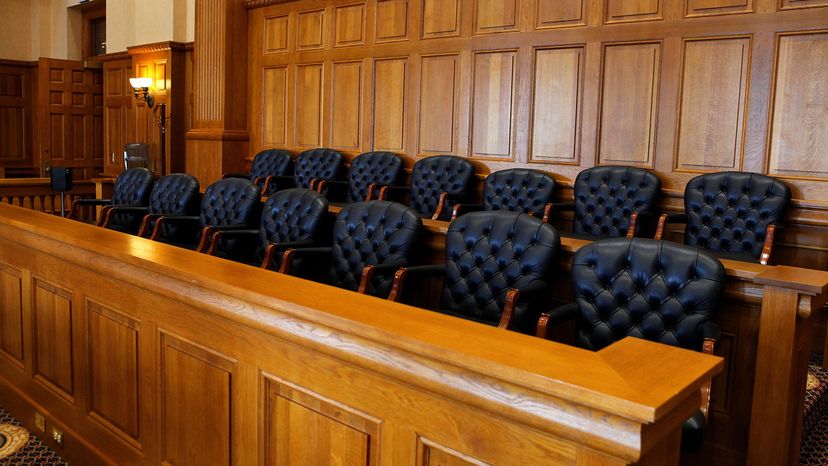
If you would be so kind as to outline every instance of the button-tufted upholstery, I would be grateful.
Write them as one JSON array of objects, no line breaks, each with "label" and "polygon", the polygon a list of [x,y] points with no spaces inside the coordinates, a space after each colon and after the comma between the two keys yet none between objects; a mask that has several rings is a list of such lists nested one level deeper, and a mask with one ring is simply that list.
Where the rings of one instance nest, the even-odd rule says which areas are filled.
[{"label": "button-tufted upholstery", "polygon": [[644,169],[624,166],[600,166],[584,170],[579,173],[574,184],[574,194],[575,202],[573,224],[573,232],[576,236],[599,237],[626,237],[630,224],[631,214],[635,212],[653,212],[661,189],[661,180],[652,172]]},{"label": "button-tufted upholstery", "polygon": [[280,191],[268,198],[263,208],[258,236],[260,249],[258,253],[260,261],[266,247],[270,243],[284,243],[302,241],[318,241],[320,237],[322,221],[328,210],[328,201],[319,193],[307,189],[296,188]]},{"label": "button-tufted upholstery", "polygon": [[442,211],[440,219],[447,220],[450,216],[453,205],[466,199],[474,177],[474,167],[468,160],[454,156],[441,155],[424,158],[415,163],[412,170],[410,205],[423,216],[431,217],[437,210],[440,197],[443,192],[448,193],[448,203]]},{"label": "button-tufted upholstery", "polygon": [[248,180],[236,178],[229,178],[217,181],[208,186],[202,198],[199,223],[201,227],[205,226],[254,225],[258,219],[260,198],[259,189]]},{"label": "button-tufted upholstery", "polygon": [[[124,171],[117,177],[113,186],[112,201],[111,206],[138,207],[144,207],[148,205],[151,191],[155,182],[155,177],[151,171],[145,168],[131,168]],[[142,214],[130,213],[117,213],[113,217],[109,227],[121,231],[135,232],[139,228],[142,218]]]},{"label": "button-tufted upholstery", "polygon": [[508,169],[491,173],[486,177],[483,187],[483,205],[485,210],[506,210],[524,213],[542,214],[547,204],[551,202],[555,186],[555,182],[552,177],[540,171],[528,169]]},{"label": "button-tufted upholstery", "polygon": [[717,259],[704,251],[678,244],[647,239],[618,239],[600,240],[582,247],[573,257],[572,274],[573,295],[580,311],[576,343],[581,347],[598,350],[627,336],[632,336],[699,351],[702,345],[701,326],[714,318],[726,279],[725,269]]},{"label": "button-tufted upholstery", "polygon": [[[546,287],[560,247],[560,238],[555,228],[534,217],[509,211],[479,211],[461,216],[450,225],[445,244],[446,264],[444,283],[440,307],[440,311],[491,325],[498,325],[503,311],[507,292],[511,288],[522,290],[528,287]],[[527,332],[533,330],[538,317],[533,300],[519,300],[512,320],[514,329]]]},{"label": "button-tufted upholstery", "polygon": [[[390,266],[393,271],[399,267],[407,266],[422,228],[422,221],[415,211],[401,204],[388,201],[372,201],[349,204],[339,213],[334,224],[331,263],[327,283],[350,290],[357,290],[365,266],[372,265]],[[374,296],[387,297],[394,277],[390,274],[374,274],[368,292]]]},{"label": "button-tufted upholstery", "polygon": [[[159,178],[151,191],[149,203],[149,213],[153,215],[192,216],[198,213],[200,196],[199,192],[200,188],[199,181],[191,175],[183,173],[175,173]],[[174,238],[180,235],[191,232],[191,230],[178,225],[163,225],[161,235],[167,238]]]},{"label": "button-tufted upholstery", "polygon": [[388,152],[368,152],[355,157],[351,163],[349,171],[349,188],[347,202],[359,202],[367,199],[368,189],[372,184],[378,187],[398,184],[402,172],[403,164],[402,159],[395,154]]},{"label": "button-tufted upholstery", "polygon": [[324,148],[308,150],[298,155],[294,167],[294,178],[296,187],[310,189],[312,180],[334,180],[339,178],[343,165],[343,158],[341,154],[335,150]]},{"label": "button-tufted upholstery", "polygon": [[[290,152],[279,149],[270,149],[259,152],[254,158],[252,163],[250,176],[260,190],[263,190],[266,179],[271,176],[286,176],[291,173],[292,163]],[[272,184],[268,186],[267,192],[262,191],[262,195],[267,195],[276,191],[276,185]]]},{"label": "button-tufted upholstery", "polygon": [[687,218],[684,241],[686,244],[730,255],[735,258],[742,253],[757,259],[761,256],[768,225],[782,222],[791,200],[791,190],[782,182],[774,178],[758,174],[742,172],[721,172],[697,176],[689,181],[685,190],[685,211]]}]

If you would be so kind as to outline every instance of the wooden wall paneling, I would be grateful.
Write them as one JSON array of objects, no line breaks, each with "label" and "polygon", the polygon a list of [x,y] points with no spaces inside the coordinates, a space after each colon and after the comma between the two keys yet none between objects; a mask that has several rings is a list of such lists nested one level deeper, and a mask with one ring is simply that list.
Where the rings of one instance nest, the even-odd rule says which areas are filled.
[{"label": "wooden wall paneling", "polygon": [[[236,362],[227,357],[168,333],[162,331],[160,339],[160,364],[162,415],[160,421],[162,436],[162,456],[167,465],[196,464],[207,466],[218,465],[227,466],[231,464],[231,436],[233,375]],[[191,423],[194,416],[198,416],[199,423]]]},{"label": "wooden wall paneling", "polygon": [[535,15],[536,21],[534,26],[538,29],[555,28],[581,26],[586,24],[585,10],[586,0],[537,0],[537,9]]},{"label": "wooden wall paneling", "polygon": [[275,376],[264,375],[266,398],[264,404],[266,459],[267,465],[332,464],[378,466],[380,456],[380,420],[324,396]]},{"label": "wooden wall paneling", "polygon": [[606,44],[603,51],[603,63],[598,157],[600,163],[610,163],[625,164],[652,168],[654,163],[660,65],[660,43],[646,42],[648,43]]},{"label": "wooden wall paneling", "polygon": [[828,31],[779,34],[777,41],[774,90],[771,111],[771,128],[769,132],[769,173],[774,175],[827,180],[828,176],[828,119],[825,115],[825,110],[828,106],[828,89],[825,85],[828,80]]},{"label": "wooden wall paneling", "polygon": [[133,76],[132,58],[125,54],[120,54],[116,57],[102,57],[104,81],[104,152],[105,156],[103,166],[105,176],[117,176],[124,168],[123,157],[124,145],[131,142],[135,142],[135,115],[136,111],[133,107],[134,97],[128,79]]},{"label": "wooden wall paneling", "polygon": [[828,6],[828,1],[824,0],[780,0],[780,9],[784,10],[805,8],[822,7]]},{"label": "wooden wall paneling", "polygon": [[32,154],[33,126],[33,79],[32,62],[20,62],[4,61],[0,66],[0,167],[15,166],[25,167],[33,165]]},{"label": "wooden wall paneling", "polygon": [[519,10],[520,0],[474,0],[474,30],[475,34],[483,34],[501,32],[513,32],[518,30],[520,17]]},{"label": "wooden wall paneling", "polygon": [[33,278],[33,298],[34,372],[37,380],[66,400],[74,404],[74,384],[73,362],[74,358],[72,292],[38,278]]},{"label": "wooden wall paneling", "polygon": [[420,30],[422,39],[458,36],[461,34],[461,12],[462,0],[422,0],[421,23]]},{"label": "wooden wall paneling", "polygon": [[324,48],[325,43],[324,39],[325,35],[324,32],[326,27],[325,20],[325,9],[320,10],[304,11],[298,13],[297,25],[297,50],[311,50]]},{"label": "wooden wall paneling", "polygon": [[22,271],[4,264],[0,264],[0,353],[22,369],[24,365],[24,359],[23,294],[23,276]]},{"label": "wooden wall paneling", "polygon": [[605,22],[608,24],[614,23],[647,21],[660,20],[663,18],[663,0],[605,0],[604,8],[605,14]]},{"label": "wooden wall paneling", "polygon": [[421,436],[417,436],[417,460],[416,464],[419,466],[488,466],[488,463],[486,463]]},{"label": "wooden wall paneling", "polygon": [[334,8],[334,38],[333,43],[334,47],[365,45],[366,29],[366,7],[365,3],[357,3],[357,4],[338,6]]},{"label": "wooden wall paneling", "polygon": [[691,171],[736,170],[741,169],[744,152],[744,133],[750,66],[750,37],[687,39],[683,44],[682,82],[680,90],[679,121],[676,136],[678,140],[675,169]]},{"label": "wooden wall paneling", "polygon": [[263,98],[262,125],[263,145],[271,147],[286,147],[288,143],[288,89],[288,68],[284,66],[263,69],[264,75],[262,80]]},{"label": "wooden wall paneling", "polygon": [[529,161],[571,164],[580,164],[580,153],[585,51],[583,46],[534,50],[534,68],[532,112]]},{"label": "wooden wall paneling", "polygon": [[405,152],[406,146],[407,112],[409,77],[409,59],[404,57],[378,60],[374,60],[373,73],[374,71],[373,88],[374,95],[373,102],[373,123],[371,127],[373,134],[373,141],[372,146],[374,150],[384,150],[399,153]]},{"label": "wooden wall paneling", "polygon": [[495,51],[473,53],[473,83],[470,116],[471,124],[470,153],[471,157],[484,159],[491,158],[505,160],[514,160],[514,124],[516,93],[516,68],[517,50]]},{"label": "wooden wall paneling", "polygon": [[141,365],[139,353],[139,338],[140,322],[118,311],[93,301],[86,300],[88,331],[89,378],[88,403],[91,417],[113,431],[120,437],[138,449],[141,449],[141,433],[139,429],[139,398],[140,384],[139,369]]},{"label": "wooden wall paneling", "polygon": [[748,13],[754,12],[754,0],[686,0],[685,17],[711,16],[716,15]]},{"label": "wooden wall paneling", "polygon": [[420,62],[419,99],[418,116],[419,120],[418,129],[419,134],[418,155],[427,154],[455,154],[457,150],[457,120],[459,92],[459,76],[460,54],[450,54],[448,55],[422,56]]},{"label": "wooden wall paneling", "polygon": [[304,64],[296,66],[294,115],[295,127],[294,139],[296,147],[313,148],[322,146],[323,117],[327,111],[324,104],[323,90],[324,78],[324,66],[321,62],[316,64]]},{"label": "wooden wall paneling", "polygon": [[278,15],[264,18],[264,41],[263,46],[264,54],[284,53],[288,53],[289,37],[289,31],[290,15]]},{"label": "wooden wall paneling", "polygon": [[361,151],[362,143],[362,131],[364,90],[364,65],[362,61],[351,61],[347,62],[333,62],[332,67],[330,126],[331,130],[330,143],[331,148],[353,151]]},{"label": "wooden wall paneling", "polygon": [[376,16],[375,23],[375,43],[387,42],[404,41],[409,40],[410,22],[410,5],[409,0],[377,0],[375,7]]}]

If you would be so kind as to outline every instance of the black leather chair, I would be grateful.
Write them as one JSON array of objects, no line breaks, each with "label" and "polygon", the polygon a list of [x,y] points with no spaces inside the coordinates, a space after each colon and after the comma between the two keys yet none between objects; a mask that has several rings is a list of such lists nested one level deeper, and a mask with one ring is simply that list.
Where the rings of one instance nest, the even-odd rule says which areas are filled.
[{"label": "black leather chair", "polygon": [[[249,180],[238,178],[227,178],[215,182],[208,186],[201,199],[200,212],[199,216],[189,216],[183,215],[175,216],[163,215],[155,217],[155,224],[150,239],[166,242],[190,249],[194,249],[199,252],[206,252],[206,248],[210,245],[210,239],[214,232],[220,229],[229,230],[236,229],[240,230],[256,228],[261,208],[260,193],[257,187]],[[196,233],[186,238],[171,238],[163,235],[166,225],[174,225],[184,228],[197,228]],[[231,240],[224,250],[233,253],[236,243]]]},{"label": "black leather chair", "polygon": [[135,233],[140,226],[143,214],[125,212],[109,217],[107,212],[111,206],[132,207],[144,207],[148,206],[150,194],[156,178],[151,171],[145,168],[132,168],[123,171],[115,180],[111,199],[78,199],[74,201],[70,210],[69,218],[76,218],[80,206],[103,206],[98,222],[98,226],[103,226],[104,222],[109,219],[108,227],[115,230]]},{"label": "black leather chair", "polygon": [[305,151],[299,154],[296,159],[294,166],[293,181],[293,187],[324,191],[318,187],[320,183],[339,179],[343,168],[343,156],[337,151],[325,148],[319,148]]},{"label": "black leather chair", "polygon": [[450,224],[445,243],[445,264],[404,268],[397,272],[390,299],[396,301],[400,298],[406,278],[410,276],[443,276],[442,294],[438,312],[502,328],[509,328],[526,333],[534,333],[539,314],[539,305],[546,296],[551,273],[556,263],[555,259],[560,248],[560,236],[554,227],[534,217],[519,213],[499,210],[474,212],[462,216]]},{"label": "black leather chair", "polygon": [[[310,190],[299,188],[280,191],[270,196],[263,207],[258,229],[218,231],[213,233],[207,254],[224,256],[224,257],[264,268],[280,268],[283,251],[289,248],[306,247],[320,244],[329,205],[328,201],[320,194]],[[230,257],[219,246],[223,240],[236,239],[240,243],[235,254]],[[251,248],[245,248],[249,244],[255,245]]]},{"label": "black leather chair", "polygon": [[655,211],[661,189],[661,181],[653,172],[645,169],[623,166],[598,166],[581,171],[576,178],[574,186],[574,203],[553,205],[553,211],[574,210],[572,232],[563,235],[592,240],[611,237],[652,236],[655,220]]},{"label": "black leather chair", "polygon": [[[138,236],[144,236],[154,225],[154,219],[163,215],[198,215],[200,195],[199,191],[200,187],[198,180],[192,176],[181,172],[160,177],[154,184],[149,197],[149,205],[145,207],[112,206],[108,211],[102,226],[109,227],[113,217],[122,214],[129,214],[140,215],[143,219],[137,232]],[[187,233],[181,229],[171,224],[164,228],[163,236],[173,238]]]},{"label": "black leather chair", "polygon": [[683,243],[705,249],[722,258],[768,264],[772,254],[775,231],[781,224],[791,201],[791,190],[782,182],[772,177],[748,172],[721,172],[701,175],[689,180],[684,194],[685,214],[664,214],[659,218],[656,239],[661,239],[667,222],[686,223]]},{"label": "black leather chair", "polygon": [[554,193],[555,183],[554,179],[547,174],[537,170],[516,168],[494,172],[488,175],[484,181],[482,195],[484,204],[455,204],[452,214],[452,220],[456,219],[460,214],[478,210],[504,210],[521,212],[541,218],[547,223],[552,206],[552,197]]},{"label": "black leather chair", "polygon": [[269,149],[260,152],[254,157],[249,174],[245,173],[224,174],[224,178],[228,178],[233,177],[250,179],[260,190],[264,197],[278,190],[277,181],[278,177],[289,177],[293,164],[290,152],[285,150],[277,149]]},{"label": "black leather chair", "polygon": [[[332,247],[289,249],[284,253],[280,272],[292,273],[295,259],[301,258],[307,261],[325,265],[325,270],[314,274],[323,282],[339,287],[384,298],[390,293],[393,274],[398,268],[408,265],[422,229],[422,221],[415,211],[401,204],[388,201],[355,202],[344,207],[334,222]],[[305,276],[310,274],[305,270],[301,274]]]},{"label": "black leather chair", "polygon": [[[542,315],[538,323],[537,336],[546,337],[549,326],[573,319],[577,321],[576,346],[597,351],[627,336],[631,336],[712,354],[721,333],[712,320],[717,310],[727,277],[723,265],[714,257],[699,249],[673,243],[646,239],[615,238],[597,241],[583,247],[573,256],[571,276],[575,303],[561,307],[548,314]],[[703,441],[702,433],[709,405],[710,385],[706,383],[702,392],[702,407],[683,425],[682,446],[684,450],[697,450]]]},{"label": "black leather chair", "polygon": [[389,193],[393,191],[406,191],[410,193],[409,205],[417,211],[421,216],[439,220],[449,220],[454,204],[465,202],[470,196],[469,192],[474,178],[474,166],[466,159],[454,156],[442,155],[423,158],[414,164],[412,171],[410,187],[388,186],[383,187],[380,192],[380,199],[386,199]]},{"label": "black leather chair", "polygon": [[359,155],[352,160],[349,170],[348,181],[321,181],[318,190],[324,191],[326,186],[332,191],[336,190],[341,192],[329,194],[329,198],[343,200],[348,203],[367,201],[378,198],[380,190],[384,187],[398,184],[403,173],[403,161],[398,155],[388,152],[368,152]]}]

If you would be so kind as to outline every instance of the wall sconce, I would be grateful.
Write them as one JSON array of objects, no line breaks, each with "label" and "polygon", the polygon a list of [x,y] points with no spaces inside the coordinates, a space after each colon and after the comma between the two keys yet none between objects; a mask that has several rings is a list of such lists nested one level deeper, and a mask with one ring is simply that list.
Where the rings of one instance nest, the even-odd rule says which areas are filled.
[{"label": "wall sconce", "polygon": [[160,173],[164,175],[166,168],[166,155],[165,153],[166,139],[165,135],[169,118],[166,114],[166,105],[162,101],[155,105],[154,95],[150,87],[153,83],[153,78],[147,77],[129,78],[130,83],[133,88],[134,97],[139,101],[144,100],[151,111],[155,120],[161,131],[160,146],[160,162],[161,166]]}]

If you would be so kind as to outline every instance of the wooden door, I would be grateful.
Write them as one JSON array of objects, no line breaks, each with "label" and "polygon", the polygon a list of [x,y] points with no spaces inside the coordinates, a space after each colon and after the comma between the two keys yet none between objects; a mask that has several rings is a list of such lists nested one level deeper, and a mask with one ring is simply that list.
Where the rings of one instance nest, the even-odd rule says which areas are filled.
[{"label": "wooden door", "polygon": [[41,58],[39,62],[38,79],[38,112],[37,121],[39,136],[39,165],[42,169],[44,161],[49,160],[52,166],[72,167],[75,180],[88,179],[101,173],[103,164],[103,120],[102,89],[103,76],[100,70],[84,68],[82,62],[76,61]]},{"label": "wooden door", "polygon": [[104,158],[103,168],[105,176],[117,176],[124,169],[123,152],[125,143],[136,142],[135,136],[136,118],[133,106],[134,99],[128,79],[133,76],[132,59],[128,57],[123,59],[104,62],[104,79],[105,83],[104,112],[105,128],[104,141]]}]

